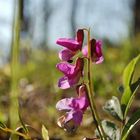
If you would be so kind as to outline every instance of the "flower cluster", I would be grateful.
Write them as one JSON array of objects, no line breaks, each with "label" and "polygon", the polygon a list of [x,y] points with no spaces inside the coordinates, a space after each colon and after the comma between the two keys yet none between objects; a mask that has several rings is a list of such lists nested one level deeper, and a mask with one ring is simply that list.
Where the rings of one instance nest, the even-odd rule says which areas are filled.
[{"label": "flower cluster", "polygon": [[[62,61],[56,65],[57,69],[65,75],[58,80],[58,86],[62,89],[67,89],[71,87],[76,87],[78,96],[76,97],[67,98],[60,100],[56,105],[57,110],[62,110],[66,111],[66,114],[62,116],[58,119],[58,125],[68,131],[72,129],[78,128],[76,127],[81,124],[83,116],[83,114],[89,105],[89,103],[87,93],[87,88],[83,80],[82,84],[78,84],[80,80],[80,78],[82,78],[84,74],[84,57],[88,58],[88,48],[87,46],[83,47],[84,34],[84,30],[80,28],[77,32],[75,39],[67,38],[59,38],[56,43],[64,47],[64,49],[59,52],[59,57]],[[101,50],[102,42],[94,39],[90,39],[91,54],[92,62],[96,64],[102,63],[103,59],[102,52]],[[77,56],[76,61],[75,59],[75,64],[72,63],[75,55]],[[82,52],[82,57],[78,57],[77,53]]]}]

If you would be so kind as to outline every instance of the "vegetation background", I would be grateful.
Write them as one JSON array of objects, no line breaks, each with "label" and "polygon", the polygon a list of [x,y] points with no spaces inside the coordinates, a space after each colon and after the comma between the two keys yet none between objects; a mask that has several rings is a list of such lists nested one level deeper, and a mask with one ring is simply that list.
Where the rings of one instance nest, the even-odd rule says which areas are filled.
[{"label": "vegetation background", "polygon": [[[131,59],[140,53],[140,1],[138,0],[111,1],[101,0],[98,2],[94,0],[87,0],[86,2],[83,0],[73,0],[69,1],[59,0],[33,0],[35,1],[27,0],[21,0],[21,20],[20,38],[19,47],[19,69],[17,74],[18,76],[18,88],[19,111],[23,122],[30,125],[38,131],[31,130],[32,135],[38,139],[40,138],[41,127],[43,123],[47,127],[49,134],[51,140],[67,140],[71,139],[76,140],[81,139],[85,136],[89,137],[93,137],[92,116],[91,118],[89,109],[84,116],[84,119],[82,125],[75,134],[70,134],[65,132],[57,126],[56,122],[60,114],[55,108],[55,105],[58,100],[67,96],[75,96],[75,89],[63,90],[63,91],[57,87],[57,80],[62,74],[56,70],[55,65],[59,62],[58,55],[58,50],[62,48],[54,43],[58,37],[74,37],[75,35],[76,29],[84,27],[91,27],[92,35],[95,37],[103,40],[103,52],[105,60],[103,64],[99,65],[94,65],[93,77],[96,96],[96,102],[99,112],[103,118],[109,117],[102,111],[102,106],[105,102],[105,100],[110,98],[114,95],[121,97],[119,90],[120,87],[121,89],[123,69]],[[9,0],[0,0],[0,49],[1,50],[0,57],[0,116],[0,121],[10,126],[9,119],[10,121],[9,110],[11,105],[10,96],[12,81],[12,71],[10,66],[12,62],[12,37],[14,16],[16,13],[14,12],[17,1]],[[139,123],[131,134],[129,139],[138,140],[139,138],[140,128]],[[139,90],[131,111],[130,114],[134,112],[140,105],[139,103],[140,99]],[[4,133],[0,130],[0,139],[8,139],[9,134]],[[140,67],[139,63],[136,70],[135,75],[136,78],[140,76]],[[13,112],[13,119],[15,114]]]}]

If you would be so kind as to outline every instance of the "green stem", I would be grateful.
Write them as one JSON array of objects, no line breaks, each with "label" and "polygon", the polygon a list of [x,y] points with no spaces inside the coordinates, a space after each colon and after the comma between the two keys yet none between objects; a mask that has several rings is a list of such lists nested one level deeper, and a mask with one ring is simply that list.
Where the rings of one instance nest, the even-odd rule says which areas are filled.
[{"label": "green stem", "polygon": [[93,87],[92,74],[92,64],[91,51],[90,36],[90,28],[88,31],[86,28],[86,30],[88,33],[88,39],[87,37],[88,43],[88,56],[87,67],[88,71],[87,69],[88,73],[88,85],[87,83],[88,91],[88,96],[90,104],[90,106],[93,118],[97,129],[100,136],[101,140],[107,140],[106,137],[105,133],[101,124],[98,113],[97,112],[97,111],[94,99]]},{"label": "green stem", "polygon": [[30,136],[24,134],[17,131],[15,131],[6,127],[7,128],[4,128],[0,127],[1,130],[7,133],[9,132],[9,133],[17,135],[23,137],[24,139],[31,140]]},{"label": "green stem", "polygon": [[124,119],[123,119],[120,125],[120,130],[121,134],[122,134],[123,129],[126,124],[125,122],[127,121]]},{"label": "green stem", "polygon": [[11,84],[10,101],[10,115],[9,113],[10,120],[10,124],[12,129],[15,129],[16,128],[19,121],[18,110],[19,107],[18,102],[18,95],[19,89],[18,91],[19,74],[19,48],[20,32],[20,14],[21,16],[20,12],[21,0],[15,0],[15,5],[14,18],[13,23],[12,40],[12,44],[11,48],[12,46],[11,53]]}]

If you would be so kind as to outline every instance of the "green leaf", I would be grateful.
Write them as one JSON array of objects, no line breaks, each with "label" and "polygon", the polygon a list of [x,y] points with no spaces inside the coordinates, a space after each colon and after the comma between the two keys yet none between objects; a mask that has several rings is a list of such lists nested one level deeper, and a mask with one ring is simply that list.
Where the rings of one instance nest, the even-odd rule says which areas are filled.
[{"label": "green leaf", "polygon": [[28,129],[26,125],[23,121],[20,114],[20,110],[18,113],[19,115],[19,119],[22,125],[23,129],[25,133],[29,133]]},{"label": "green leaf", "polygon": [[121,103],[122,111],[124,115],[124,118],[126,118],[127,113],[134,99],[136,92],[140,86],[140,77],[135,83],[131,84],[131,86],[126,88],[124,92],[123,97],[121,101],[123,101]]},{"label": "green leaf", "polygon": [[112,99],[108,100],[105,104],[105,106],[103,106],[103,109],[114,117],[118,120],[120,121],[123,120],[123,117],[121,108],[120,103],[117,97],[113,96]]},{"label": "green leaf", "polygon": [[[112,122],[111,121],[103,120],[102,123],[103,128],[106,135],[107,136],[107,140],[120,140],[120,131],[116,125]],[[99,135],[97,131],[97,129],[95,132],[98,137]]]},{"label": "green leaf", "polygon": [[126,87],[130,85],[132,80],[133,75],[136,64],[140,58],[140,54],[132,60],[130,62],[126,67],[124,70],[123,75],[123,83],[124,87]]},{"label": "green leaf", "polygon": [[43,140],[49,140],[48,131],[43,124],[42,129],[42,134]]},{"label": "green leaf", "polygon": [[138,121],[140,120],[140,109],[138,109],[131,117],[128,121],[126,125],[124,127],[122,133],[122,140],[126,140],[126,139],[128,136],[130,132]]},{"label": "green leaf", "polygon": [[131,85],[130,87],[132,92],[133,92],[139,87],[140,83],[140,77],[137,81],[132,84]]},{"label": "green leaf", "polygon": [[134,71],[136,64],[140,58],[140,55],[139,55],[131,61],[126,67],[123,74],[123,78],[124,92],[121,99],[121,105],[124,118],[124,120],[126,116],[129,108],[130,108],[132,102],[135,96],[135,94],[140,84],[139,79],[134,83],[132,83],[132,79]]}]

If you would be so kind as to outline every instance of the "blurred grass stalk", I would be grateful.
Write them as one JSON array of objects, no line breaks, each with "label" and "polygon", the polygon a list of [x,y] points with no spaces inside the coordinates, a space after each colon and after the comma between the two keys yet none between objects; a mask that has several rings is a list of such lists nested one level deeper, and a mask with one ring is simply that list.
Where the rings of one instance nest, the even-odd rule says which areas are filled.
[{"label": "blurred grass stalk", "polygon": [[21,6],[21,0],[15,0],[15,4],[14,15],[13,23],[12,34],[11,53],[11,83],[10,100],[10,113],[9,111],[10,126],[12,129],[16,129],[17,125],[19,121],[19,117],[18,113],[19,107],[18,101],[19,91],[18,85],[19,81],[19,47],[20,43],[19,45],[20,37],[20,27],[21,17],[20,19],[21,13],[20,14]]}]

